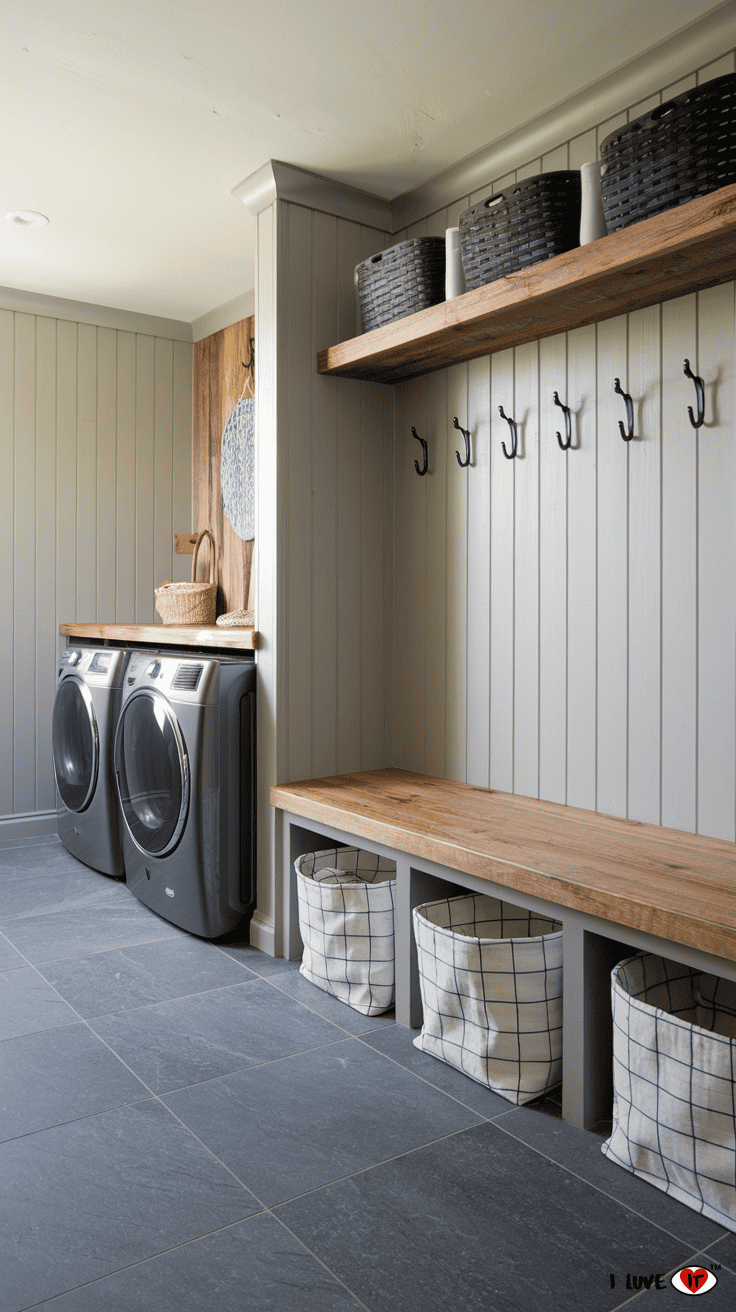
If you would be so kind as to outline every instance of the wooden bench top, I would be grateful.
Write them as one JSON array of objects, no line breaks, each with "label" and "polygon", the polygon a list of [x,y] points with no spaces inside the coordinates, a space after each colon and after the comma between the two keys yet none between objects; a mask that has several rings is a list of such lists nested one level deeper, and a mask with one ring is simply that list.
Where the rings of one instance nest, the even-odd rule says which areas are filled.
[{"label": "wooden bench top", "polygon": [[395,769],[384,769],[273,786],[270,791],[271,805],[306,819],[326,823],[346,833],[556,903],[736,962],[736,844],[652,825]]}]

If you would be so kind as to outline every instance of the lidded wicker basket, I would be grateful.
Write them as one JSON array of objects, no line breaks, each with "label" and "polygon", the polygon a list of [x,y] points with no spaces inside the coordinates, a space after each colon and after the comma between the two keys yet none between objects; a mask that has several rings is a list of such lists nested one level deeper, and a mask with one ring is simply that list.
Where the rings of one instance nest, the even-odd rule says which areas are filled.
[{"label": "lidded wicker basket", "polygon": [[[208,529],[204,529],[198,535],[193,554],[191,582],[177,582],[165,581],[155,590],[156,608],[162,619],[164,625],[211,625],[215,623],[216,611],[217,583],[215,577],[215,558],[216,550],[213,536]],[[199,547],[205,535],[211,542],[209,582],[196,582],[196,570]]]}]

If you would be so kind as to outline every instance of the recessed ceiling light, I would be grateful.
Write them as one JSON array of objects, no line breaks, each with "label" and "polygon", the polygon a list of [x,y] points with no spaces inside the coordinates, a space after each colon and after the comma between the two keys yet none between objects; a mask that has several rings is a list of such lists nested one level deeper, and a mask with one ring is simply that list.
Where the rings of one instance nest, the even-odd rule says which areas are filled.
[{"label": "recessed ceiling light", "polygon": [[18,227],[24,228],[45,226],[49,221],[47,217],[40,213],[28,210],[12,211],[6,215],[7,220]]}]

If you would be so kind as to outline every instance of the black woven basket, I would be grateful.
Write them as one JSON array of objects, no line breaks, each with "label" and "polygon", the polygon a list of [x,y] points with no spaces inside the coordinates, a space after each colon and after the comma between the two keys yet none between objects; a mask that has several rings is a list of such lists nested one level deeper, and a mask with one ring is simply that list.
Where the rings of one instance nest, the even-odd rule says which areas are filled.
[{"label": "black woven basket", "polygon": [[569,250],[579,244],[581,193],[580,171],[556,171],[526,179],[491,196],[462,213],[459,219],[462,262],[467,290],[473,289],[527,266]]},{"label": "black woven basket", "polygon": [[441,237],[422,237],[409,239],[374,255],[356,267],[357,285],[363,332],[419,311],[445,299],[445,239]]},{"label": "black woven basket", "polygon": [[736,74],[727,74],[682,94],[611,134],[601,145],[603,202],[608,232],[614,231],[718,189],[736,180]]}]

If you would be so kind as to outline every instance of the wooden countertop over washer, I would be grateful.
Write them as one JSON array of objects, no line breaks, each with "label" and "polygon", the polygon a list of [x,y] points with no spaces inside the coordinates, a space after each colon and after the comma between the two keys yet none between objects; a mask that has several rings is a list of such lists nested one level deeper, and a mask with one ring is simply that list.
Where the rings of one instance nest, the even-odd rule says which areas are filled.
[{"label": "wooden countertop over washer", "polygon": [[259,636],[254,628],[232,628],[194,625],[180,626],[155,624],[75,623],[61,623],[58,632],[64,636],[134,644],[138,643],[240,650],[257,649]]},{"label": "wooden countertop over washer", "polygon": [[595,916],[736,962],[736,844],[725,841],[396,769],[385,769],[273,786],[270,791],[270,804],[282,810],[417,857]]}]

